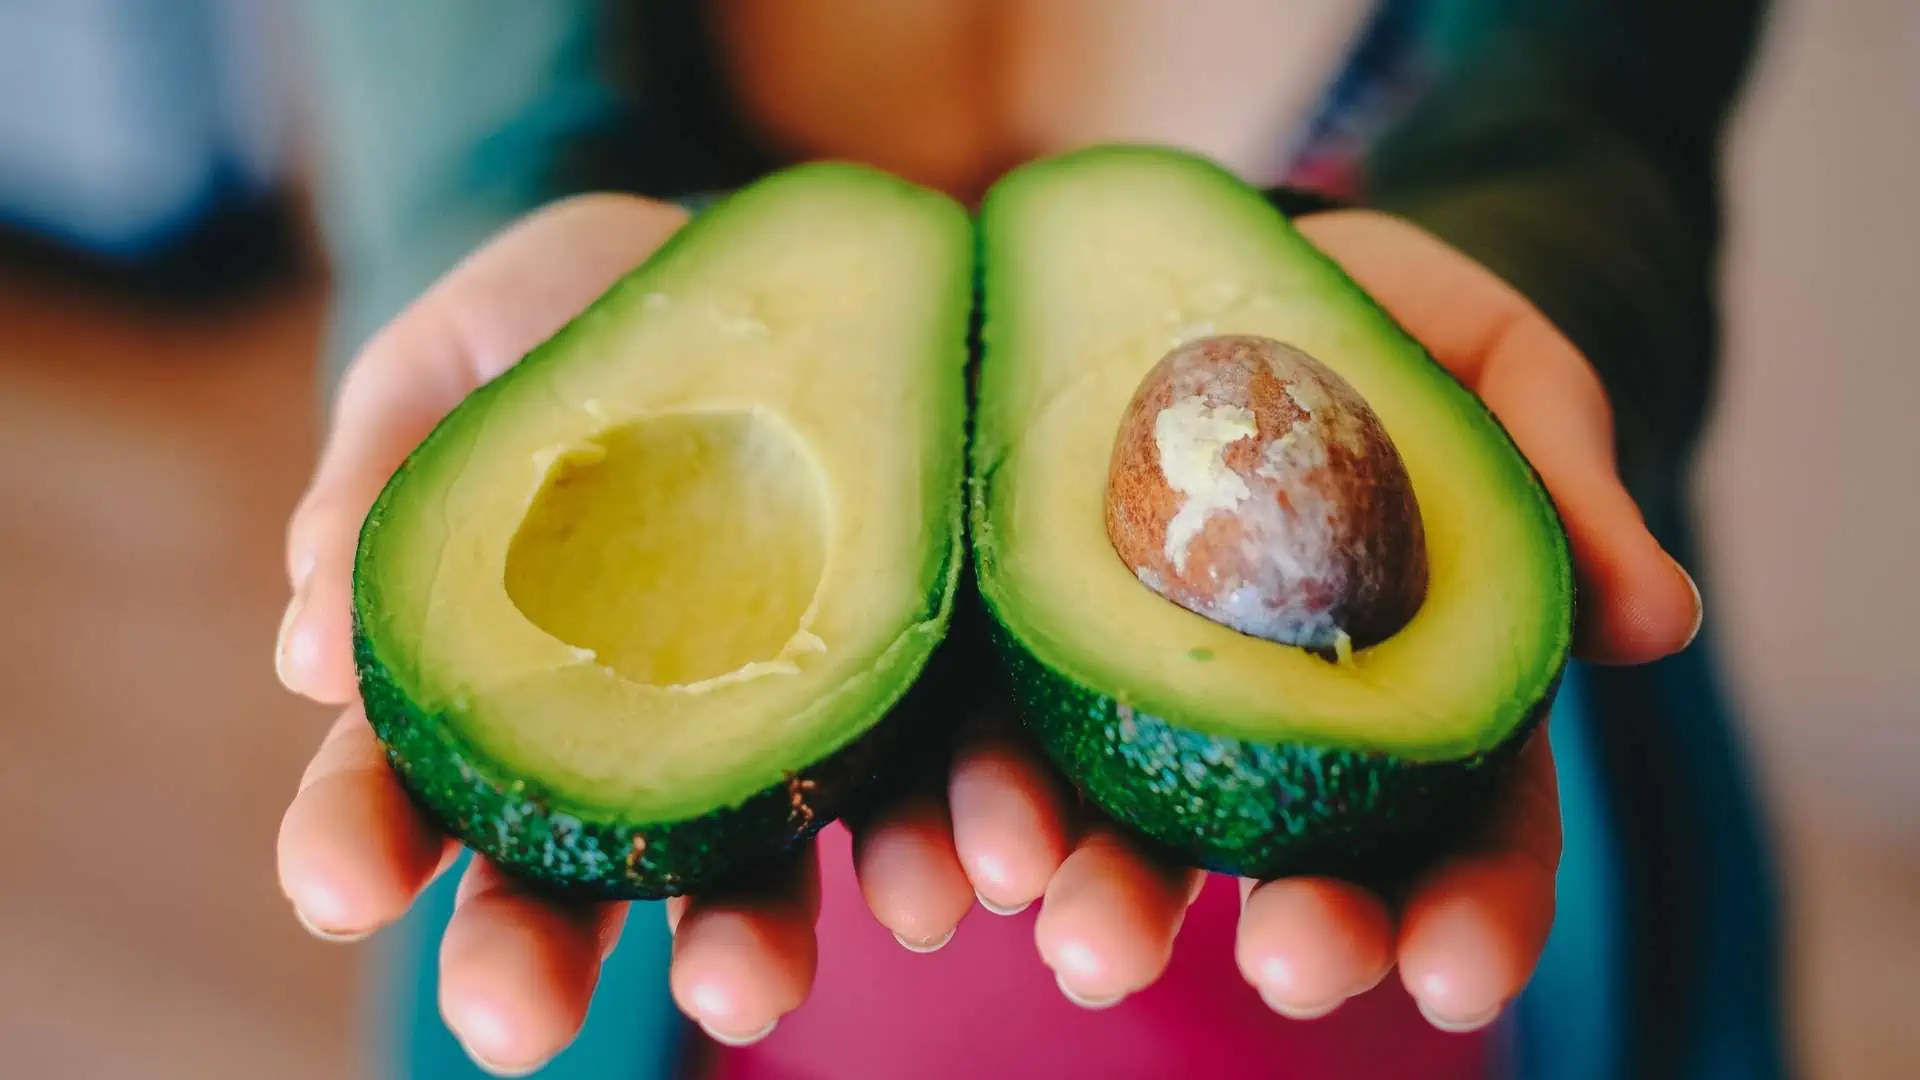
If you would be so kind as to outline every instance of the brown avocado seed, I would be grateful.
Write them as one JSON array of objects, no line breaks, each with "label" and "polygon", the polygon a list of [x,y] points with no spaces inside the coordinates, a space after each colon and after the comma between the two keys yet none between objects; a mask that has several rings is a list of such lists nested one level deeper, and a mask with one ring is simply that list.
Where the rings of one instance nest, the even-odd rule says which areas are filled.
[{"label": "brown avocado seed", "polygon": [[1196,340],[1168,352],[1143,379],[1122,418],[1110,461],[1107,496],[1107,532],[1118,555],[1145,586],[1190,611],[1246,634],[1336,658],[1385,640],[1412,619],[1427,593],[1428,570],[1423,523],[1404,464],[1376,413],[1345,379],[1300,349],[1259,336],[1216,336]]}]

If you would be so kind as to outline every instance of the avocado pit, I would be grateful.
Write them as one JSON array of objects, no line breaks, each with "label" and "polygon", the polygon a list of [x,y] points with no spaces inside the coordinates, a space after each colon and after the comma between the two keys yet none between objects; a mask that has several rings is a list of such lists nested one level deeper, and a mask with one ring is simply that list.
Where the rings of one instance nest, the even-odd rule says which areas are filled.
[{"label": "avocado pit", "polygon": [[1110,457],[1106,509],[1108,536],[1117,554],[1144,585],[1179,606],[1243,633],[1336,659],[1383,641],[1409,622],[1426,597],[1428,567],[1421,515],[1405,465],[1377,414],[1345,378],[1296,347],[1264,336],[1224,335],[1197,339],[1173,349],[1145,375],[1123,415]]}]

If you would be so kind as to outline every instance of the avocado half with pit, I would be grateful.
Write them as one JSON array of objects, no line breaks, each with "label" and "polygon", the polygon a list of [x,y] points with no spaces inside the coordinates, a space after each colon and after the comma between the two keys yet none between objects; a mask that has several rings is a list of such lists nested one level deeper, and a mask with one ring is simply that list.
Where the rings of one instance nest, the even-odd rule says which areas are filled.
[{"label": "avocado half with pit", "polygon": [[[978,584],[1017,708],[1051,760],[1105,813],[1189,864],[1256,878],[1315,872],[1389,882],[1472,827],[1555,695],[1573,638],[1573,576],[1567,538],[1544,487],[1495,417],[1261,194],[1211,163],[1171,149],[1118,146],[1076,152],[1016,168],[982,202],[983,326],[971,467],[972,540]],[[1422,559],[1418,596],[1375,640],[1276,641],[1187,602],[1116,545],[1108,488],[1125,456],[1128,418],[1194,343],[1316,360],[1326,386],[1365,402],[1396,452],[1419,513],[1413,552],[1384,543],[1374,557]],[[1161,399],[1158,436],[1215,453],[1254,430],[1251,411]],[[1249,498],[1244,484],[1211,509],[1197,503],[1218,494],[1178,485],[1188,459],[1164,461],[1168,542],[1192,543],[1208,512]]]},{"label": "avocado half with pit", "polygon": [[973,232],[967,213],[945,197],[860,166],[822,162],[774,174],[710,207],[543,344],[455,408],[397,469],[364,523],[354,571],[356,652],[367,715],[410,794],[447,830],[508,870],[560,893],[607,898],[660,897],[746,879],[781,864],[779,856],[855,805],[916,735],[899,703],[947,631],[962,558],[967,345],[972,305]]}]

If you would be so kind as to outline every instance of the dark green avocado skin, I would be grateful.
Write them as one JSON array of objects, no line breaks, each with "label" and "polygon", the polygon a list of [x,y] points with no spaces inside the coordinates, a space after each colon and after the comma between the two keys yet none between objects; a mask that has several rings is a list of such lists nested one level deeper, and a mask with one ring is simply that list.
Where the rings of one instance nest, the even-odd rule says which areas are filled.
[{"label": "dark green avocado skin", "polygon": [[432,822],[512,875],[554,898],[592,901],[658,899],[679,895],[748,892],[782,877],[803,845],[834,820],[857,816],[882,803],[943,756],[957,721],[953,649],[945,642],[936,648],[916,684],[876,723],[843,748],[737,803],[685,821],[641,823],[557,809],[553,794],[521,779],[507,780],[458,736],[449,718],[421,711],[375,654],[356,616],[354,640],[362,697],[369,722],[410,798]]},{"label": "dark green avocado skin", "polygon": [[1296,875],[1324,875],[1393,892],[1433,860],[1472,841],[1529,737],[1550,710],[1561,676],[1557,673],[1549,690],[1505,740],[1481,754],[1444,762],[1412,762],[1392,756],[1287,742],[1266,743],[1205,735],[1086,690],[1034,657],[995,619],[988,626],[1023,724],[1056,768],[1075,781],[1083,798],[1167,857],[1193,867],[1263,880]]}]

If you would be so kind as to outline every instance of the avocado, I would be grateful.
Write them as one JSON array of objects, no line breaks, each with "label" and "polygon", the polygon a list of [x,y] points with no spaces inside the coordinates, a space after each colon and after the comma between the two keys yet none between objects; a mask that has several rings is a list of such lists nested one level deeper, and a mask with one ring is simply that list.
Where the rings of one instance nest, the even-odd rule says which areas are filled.
[{"label": "avocado", "polygon": [[812,163],[777,172],[712,204],[561,329],[450,412],[392,475],[363,524],[354,570],[355,651],[367,715],[409,793],[441,826],[504,868],[558,896],[651,899],[752,881],[833,819],[855,809],[920,734],[899,704],[947,632],[962,565],[968,348],[974,281],[974,237],[968,213],[946,197],[856,164]]},{"label": "avocado", "polygon": [[[1554,696],[1571,650],[1574,582],[1568,541],[1551,499],[1496,417],[1257,190],[1208,160],[1171,148],[1120,145],[1090,148],[1022,165],[1002,178],[983,198],[981,351],[970,458],[970,524],[977,585],[1016,710],[1047,755],[1093,804],[1165,855],[1201,868],[1258,878],[1321,872],[1388,887],[1472,830]],[[1270,551],[1285,528],[1245,537],[1251,563],[1373,567],[1387,583],[1369,593],[1356,586],[1291,610],[1278,590],[1241,623],[1152,570],[1128,531],[1146,522],[1183,570],[1210,512],[1263,496],[1251,472],[1223,473],[1239,440],[1259,434],[1278,453],[1303,444],[1264,428],[1257,409],[1195,399],[1157,419],[1159,437],[1133,425],[1197,341],[1220,347],[1214,370],[1272,371],[1350,405],[1322,434],[1344,431],[1375,477],[1341,496],[1353,511],[1329,510],[1317,565],[1309,549]],[[1140,439],[1184,447],[1179,461],[1140,456]],[[1370,597],[1346,622],[1325,620],[1337,600]],[[1148,496],[1126,495],[1128,485],[1151,473],[1158,485]],[[1303,424],[1310,409],[1271,411]]]}]

